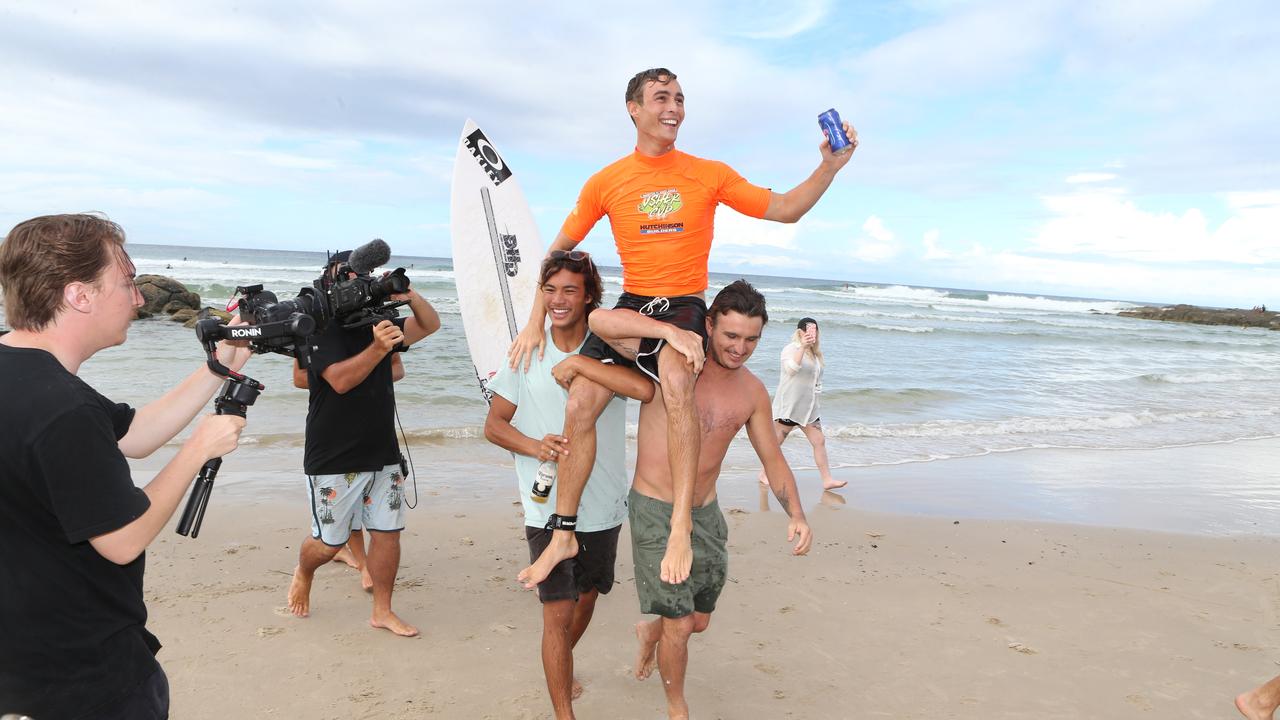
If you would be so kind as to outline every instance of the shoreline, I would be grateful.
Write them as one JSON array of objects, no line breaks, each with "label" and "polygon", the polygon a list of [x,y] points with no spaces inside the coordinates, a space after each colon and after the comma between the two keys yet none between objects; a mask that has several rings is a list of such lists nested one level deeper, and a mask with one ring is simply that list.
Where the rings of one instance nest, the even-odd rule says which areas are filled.
[{"label": "shoreline", "polygon": [[[1267,469],[1280,467],[1280,437],[1151,449],[1035,448],[934,461],[834,469],[834,475],[850,484],[835,494],[822,493],[816,469],[795,470],[801,499],[807,510],[825,503],[847,503],[849,509],[934,518],[1065,523],[1095,527],[1142,529],[1206,536],[1280,536],[1280,498],[1273,494],[1274,474]],[[458,457],[434,460],[431,452],[415,452],[417,494],[429,509],[434,505],[461,512],[517,499],[510,457],[494,450],[491,461],[469,462]],[[209,504],[211,523],[228,508],[249,501],[305,502],[300,448],[266,448],[247,444],[225,459]],[[757,466],[725,465],[717,491],[724,508],[779,510],[777,502],[756,483]],[[167,445],[150,458],[131,462],[136,484],[144,485],[177,449]],[[787,451],[788,456],[811,462],[807,448],[797,443]],[[628,448],[629,466],[634,464],[634,447]],[[412,480],[407,493],[414,499]]]}]

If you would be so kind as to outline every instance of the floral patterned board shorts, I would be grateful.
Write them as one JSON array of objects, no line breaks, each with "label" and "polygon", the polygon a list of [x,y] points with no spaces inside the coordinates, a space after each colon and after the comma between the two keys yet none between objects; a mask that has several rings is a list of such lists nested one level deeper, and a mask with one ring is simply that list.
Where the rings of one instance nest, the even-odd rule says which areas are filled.
[{"label": "floral patterned board shorts", "polygon": [[348,541],[352,528],[359,529],[361,525],[367,530],[389,532],[402,530],[404,526],[404,481],[398,464],[391,464],[376,472],[354,472],[342,474],[307,476],[311,500],[312,519],[311,536],[332,547],[340,547]]}]

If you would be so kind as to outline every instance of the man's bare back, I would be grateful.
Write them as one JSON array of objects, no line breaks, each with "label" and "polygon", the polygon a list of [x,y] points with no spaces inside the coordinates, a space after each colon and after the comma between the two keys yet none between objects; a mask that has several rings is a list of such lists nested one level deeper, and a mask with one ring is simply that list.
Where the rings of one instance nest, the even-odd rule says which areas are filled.
[{"label": "man's bare back", "polygon": [[[769,413],[769,398],[765,385],[746,368],[728,369],[715,362],[707,362],[695,388],[695,401],[702,431],[698,470],[694,485],[693,506],[700,507],[714,499],[716,482],[724,458],[733,439],[763,403],[765,414]],[[638,453],[633,487],[638,493],[666,502],[673,502],[674,485],[667,459],[667,418],[661,394],[655,394],[654,400],[641,406],[637,441]]]}]

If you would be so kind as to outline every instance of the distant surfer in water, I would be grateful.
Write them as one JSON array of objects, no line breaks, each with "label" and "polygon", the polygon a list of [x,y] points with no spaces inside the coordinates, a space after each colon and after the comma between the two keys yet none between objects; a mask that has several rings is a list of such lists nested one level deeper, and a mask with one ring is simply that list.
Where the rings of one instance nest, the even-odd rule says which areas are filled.
[{"label": "distant surfer in water", "polygon": [[[775,429],[780,445],[794,428],[799,427],[812,446],[816,465],[823,481],[823,490],[832,490],[844,487],[848,482],[836,480],[832,477],[820,418],[819,399],[821,392],[824,360],[820,345],[818,323],[813,318],[805,317],[799,321],[791,342],[781,351],[781,366],[779,380],[773,403]],[[769,484],[763,468],[758,476],[761,484]]]},{"label": "distant surfer in water", "polygon": [[[726,164],[691,156],[675,149],[676,136],[685,117],[684,95],[674,73],[662,67],[638,72],[626,86],[626,106],[637,133],[636,150],[592,176],[583,187],[577,203],[551,247],[551,252],[572,250],[602,217],[608,215],[623,270],[623,293],[614,309],[593,312],[601,321],[613,314],[650,317],[665,324],[667,329],[641,343],[633,355],[591,339],[581,354],[610,363],[638,368],[660,383],[667,418],[667,458],[674,485],[671,533],[660,571],[663,582],[680,583],[688,578],[691,564],[692,500],[699,453],[699,433],[693,398],[695,380],[702,367],[709,257],[716,205],[725,204],[748,216],[789,223],[797,221],[811,209],[854,153],[833,154],[825,139],[820,147],[821,162],[812,175],[784,195],[749,183]],[[556,511],[547,523],[555,534],[541,557],[518,575],[528,589],[542,581],[558,563],[577,554],[573,533],[580,499],[595,455],[595,422],[613,393],[582,376],[571,384],[563,432],[572,451],[559,462]],[[540,293],[535,298],[530,319],[509,351],[510,367],[528,366],[535,348],[541,357],[545,346],[545,307]],[[856,131],[846,122],[843,127],[855,150],[858,144]]]},{"label": "distant surfer in water", "polygon": [[[531,559],[536,558],[551,540],[552,531],[544,527],[554,506],[535,500],[531,494],[540,469],[554,465],[568,451],[560,432],[564,422],[566,395],[562,386],[580,373],[614,388],[622,395],[647,401],[655,395],[652,383],[638,373],[583,358],[577,353],[588,337],[587,318],[599,305],[603,287],[596,267],[586,252],[557,253],[542,262],[538,284],[551,312],[551,347],[527,372],[502,368],[486,387],[493,393],[484,429],[487,440],[513,453],[525,518],[525,533]],[[591,481],[583,497],[577,535],[578,553],[574,558],[559,563],[538,587],[543,625],[541,652],[547,687],[557,720],[573,719],[572,701],[583,689],[575,679],[573,650],[590,623],[598,597],[612,590],[619,534],[627,512],[627,484],[625,456],[625,399],[617,396],[602,413],[598,429],[600,448],[591,471]]]},{"label": "distant surfer in water", "polygon": [[[706,630],[728,575],[728,528],[717,501],[716,485],[723,460],[734,437],[743,426],[768,475],[774,494],[789,517],[788,540],[794,542],[793,555],[807,554],[813,537],[798,497],[794,476],[782,455],[773,428],[768,390],[745,366],[757,345],[767,321],[765,298],[743,279],[722,288],[715,298],[704,322],[709,344],[704,369],[696,385],[696,403],[701,441],[693,492],[692,529],[693,561],[688,581],[676,585],[660,579],[660,567],[674,520],[672,512],[678,486],[665,460],[668,423],[662,395],[641,406],[637,438],[638,454],[634,479],[628,502],[636,587],[642,613],[660,616],[636,624],[639,649],[634,676],[644,681],[656,665],[662,677],[670,719],[690,717],[684,693],[689,637]],[[665,334],[666,324],[640,315],[616,313],[595,324],[600,334],[622,344],[636,345],[639,338]]]}]

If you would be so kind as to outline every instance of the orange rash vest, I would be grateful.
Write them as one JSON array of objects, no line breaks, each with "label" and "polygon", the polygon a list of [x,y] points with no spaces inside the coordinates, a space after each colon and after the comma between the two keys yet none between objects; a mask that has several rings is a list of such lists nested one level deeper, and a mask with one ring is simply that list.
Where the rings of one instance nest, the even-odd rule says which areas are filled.
[{"label": "orange rash vest", "polygon": [[602,216],[608,215],[617,250],[623,266],[623,290],[637,295],[669,297],[695,295],[708,286],[708,259],[712,242],[715,208],[721,202],[750,217],[763,218],[771,198],[771,190],[751,184],[724,163],[697,158],[674,149],[657,158],[636,151],[599,171],[585,183],[575,207],[562,226],[562,234],[579,243]]}]

